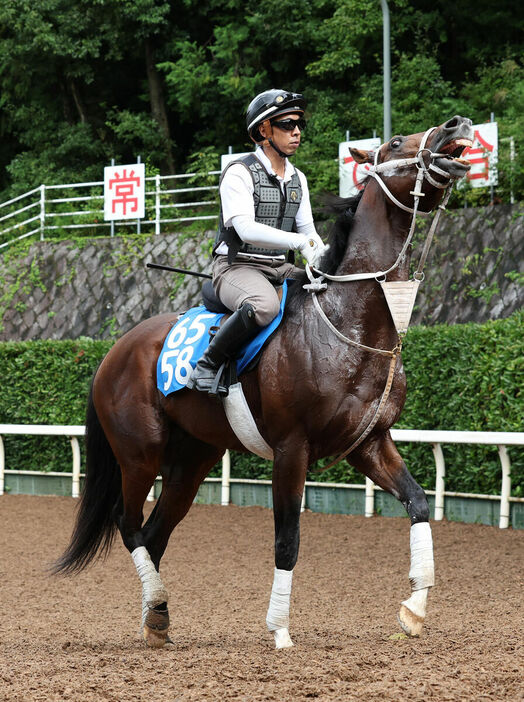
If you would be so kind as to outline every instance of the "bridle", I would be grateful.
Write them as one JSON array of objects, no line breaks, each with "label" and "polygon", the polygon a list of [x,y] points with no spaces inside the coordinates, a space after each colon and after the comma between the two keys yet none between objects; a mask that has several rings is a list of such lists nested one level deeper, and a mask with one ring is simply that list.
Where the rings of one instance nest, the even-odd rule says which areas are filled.
[{"label": "bridle", "polygon": [[[415,228],[417,214],[427,216],[432,213],[419,210],[420,199],[426,195],[421,191],[424,179],[437,188],[446,190],[442,203],[438,205],[424,245],[419,263],[414,274],[415,286],[424,279],[423,269],[434,234],[437,228],[441,213],[445,210],[455,179],[434,164],[435,159],[448,155],[432,151],[426,145],[428,138],[438,127],[432,127],[424,133],[416,156],[409,158],[399,159],[378,163],[379,153],[383,145],[375,151],[374,162],[368,172],[369,176],[374,178],[390,200],[401,209],[412,214],[409,233],[395,262],[386,270],[367,273],[358,273],[338,276],[325,273],[306,263],[306,273],[311,283],[302,286],[311,293],[315,308],[326,324],[336,336],[347,343],[360,349],[389,357],[390,361],[385,387],[377,407],[364,415],[355,433],[357,438],[350,447],[318,472],[324,472],[347,456],[365,440],[376,424],[386,404],[392,385],[398,359],[401,353],[402,341],[400,333],[395,348],[391,350],[373,348],[352,340],[336,329],[320,306],[316,293],[327,288],[327,284],[324,279],[340,282],[374,279],[379,283],[384,282],[387,274],[399,266],[412,240]],[[410,193],[414,199],[412,208],[401,203],[391,192],[380,175],[389,171],[414,166],[418,168],[414,188]],[[448,181],[441,183],[433,178],[429,171],[445,177]],[[425,156],[430,164],[426,165]],[[315,278],[313,271],[319,275]]]},{"label": "bridle", "polygon": [[[446,189],[453,181],[449,174],[432,163],[435,159],[447,156],[446,154],[431,151],[426,145],[428,138],[438,127],[432,127],[426,131],[422,138],[418,151],[415,157],[403,159],[395,159],[378,164],[378,159],[381,147],[375,151],[373,166],[369,170],[369,175],[375,179],[391,201],[401,209],[412,214],[428,215],[432,212],[418,210],[419,199],[425,195],[421,190],[422,183],[425,178],[435,188]],[[410,194],[414,196],[414,208],[408,207],[399,201],[391,192],[380,176],[381,173],[406,167],[415,165],[418,171],[414,189]],[[447,178],[447,182],[443,183],[437,181],[430,175],[431,171]],[[429,166],[426,165],[424,158],[425,153],[429,159]]]},{"label": "bridle", "polygon": [[[422,269],[425,263],[431,242],[439,221],[441,213],[445,209],[451,193],[454,178],[433,163],[435,159],[448,155],[431,151],[426,145],[428,138],[438,127],[432,127],[424,133],[416,156],[409,158],[392,160],[379,164],[378,159],[380,151],[385,143],[375,151],[374,162],[368,172],[369,176],[374,178],[390,200],[401,209],[412,214],[412,218],[408,235],[395,262],[387,270],[365,273],[357,273],[338,276],[324,273],[316,268],[306,265],[306,271],[311,284],[304,287],[312,292],[324,289],[322,281],[324,279],[341,282],[382,278],[398,267],[411,243],[414,234],[417,215],[429,216],[431,211],[427,212],[419,209],[420,199],[426,195],[421,191],[424,179],[435,187],[446,190],[442,203],[438,205],[436,212],[423,248],[422,256],[414,276],[418,281],[423,279]],[[414,188],[410,193],[414,198],[413,208],[409,207],[400,202],[391,192],[381,176],[383,172],[414,166],[418,168]],[[448,181],[441,183],[433,178],[430,171],[445,177]],[[425,163],[424,155],[429,159],[429,166]],[[318,274],[319,278],[314,277],[312,271]]]}]

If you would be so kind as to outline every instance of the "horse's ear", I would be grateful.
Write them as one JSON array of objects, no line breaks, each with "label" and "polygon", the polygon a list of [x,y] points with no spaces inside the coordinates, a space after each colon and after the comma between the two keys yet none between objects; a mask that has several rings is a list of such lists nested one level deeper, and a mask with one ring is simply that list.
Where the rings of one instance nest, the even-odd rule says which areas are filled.
[{"label": "horse's ear", "polygon": [[350,152],[352,156],[356,163],[361,164],[367,163],[374,164],[374,151],[368,151],[349,147]]}]

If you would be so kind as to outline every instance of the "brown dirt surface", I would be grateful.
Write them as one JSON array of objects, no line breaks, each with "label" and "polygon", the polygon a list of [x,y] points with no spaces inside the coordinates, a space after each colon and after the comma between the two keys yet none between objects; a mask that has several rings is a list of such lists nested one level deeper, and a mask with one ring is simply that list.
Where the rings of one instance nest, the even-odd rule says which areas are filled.
[{"label": "brown dirt surface", "polygon": [[118,537],[109,557],[75,577],[48,576],[46,566],[61,554],[70,537],[76,502],[71,498],[15,496],[0,496],[0,563],[2,616],[0,620],[0,701],[16,702],[48,701],[175,702],[218,700],[309,700],[510,701],[524,699],[523,614],[524,532],[484,526],[432,521],[437,573],[436,586],[431,593],[425,629],[421,639],[400,638],[396,617],[401,601],[409,596],[409,524],[408,519],[303,513],[301,553],[294,575],[290,631],[296,647],[276,652],[264,623],[273,574],[273,515],[268,509],[195,505],[173,534],[160,571],[170,593],[171,637],[175,644],[160,650],[147,649],[139,637],[140,584],[131,559]]}]

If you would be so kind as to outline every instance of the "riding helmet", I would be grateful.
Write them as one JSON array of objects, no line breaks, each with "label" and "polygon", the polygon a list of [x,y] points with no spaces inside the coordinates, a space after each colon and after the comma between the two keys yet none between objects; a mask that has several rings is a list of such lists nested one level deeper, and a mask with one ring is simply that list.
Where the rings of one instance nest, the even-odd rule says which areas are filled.
[{"label": "riding helmet", "polygon": [[249,136],[256,142],[262,141],[262,137],[259,132],[258,127],[264,120],[278,116],[287,113],[296,113],[303,115],[306,108],[306,100],[302,94],[294,93],[283,90],[273,89],[262,92],[252,100],[247,109],[246,118],[246,125]]}]

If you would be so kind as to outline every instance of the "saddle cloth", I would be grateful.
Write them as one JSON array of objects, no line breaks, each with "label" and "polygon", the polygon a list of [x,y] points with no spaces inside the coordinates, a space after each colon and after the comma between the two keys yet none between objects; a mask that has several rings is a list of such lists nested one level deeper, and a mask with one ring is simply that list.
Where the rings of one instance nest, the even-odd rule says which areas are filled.
[{"label": "saddle cloth", "polygon": [[[180,318],[171,329],[167,335],[157,362],[157,386],[160,392],[165,396],[184,388],[189,379],[191,372],[206,349],[210,339],[209,330],[220,325],[220,321],[224,315],[211,312],[202,305],[191,309]],[[279,313],[272,322],[261,330],[258,335],[242,348],[237,359],[236,366],[237,374],[242,373],[260,351],[270,336],[278,327],[283,317],[285,304],[287,296],[287,279],[282,285],[282,295]]]}]

